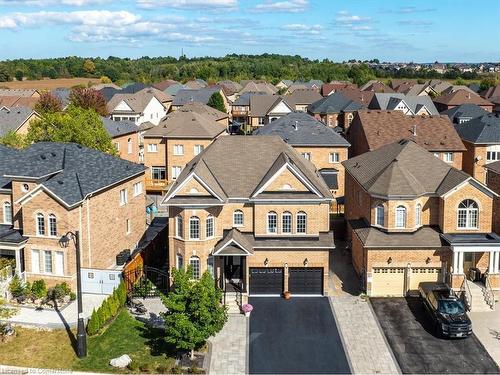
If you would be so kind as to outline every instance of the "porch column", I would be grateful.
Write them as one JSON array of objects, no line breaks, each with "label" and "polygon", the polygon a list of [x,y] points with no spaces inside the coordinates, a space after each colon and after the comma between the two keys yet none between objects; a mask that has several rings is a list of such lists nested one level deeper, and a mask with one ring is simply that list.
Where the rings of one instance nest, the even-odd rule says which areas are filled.
[{"label": "porch column", "polygon": [[493,263],[493,273],[497,274],[500,273],[500,251],[496,251],[492,253],[494,262]]},{"label": "porch column", "polygon": [[488,271],[491,273],[495,273],[494,266],[495,265],[496,251],[490,251],[489,254],[489,260]]},{"label": "porch column", "polygon": [[459,272],[459,265],[458,267],[459,261],[459,252],[455,251],[453,251],[453,274],[458,274]]},{"label": "porch column", "polygon": [[458,254],[458,274],[463,274],[464,272],[463,268],[464,256],[464,252],[462,251],[461,250]]},{"label": "porch column", "polygon": [[15,250],[15,263],[16,261],[15,272],[16,274],[21,275],[21,263],[20,254],[20,250]]}]

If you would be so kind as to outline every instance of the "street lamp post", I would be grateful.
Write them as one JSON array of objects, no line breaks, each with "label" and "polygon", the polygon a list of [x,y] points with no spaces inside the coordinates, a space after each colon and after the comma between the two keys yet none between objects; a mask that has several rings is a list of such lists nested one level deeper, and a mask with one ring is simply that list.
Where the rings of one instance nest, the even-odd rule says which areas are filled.
[{"label": "street lamp post", "polygon": [[80,246],[79,237],[79,230],[74,233],[70,231],[63,235],[60,240],[60,244],[67,249],[71,238],[75,244],[76,252],[76,260],[77,282],[77,301],[78,311],[77,334],[77,354],[79,358],[87,357],[87,350],[86,335],[85,331],[83,314],[82,297],[81,272]]}]

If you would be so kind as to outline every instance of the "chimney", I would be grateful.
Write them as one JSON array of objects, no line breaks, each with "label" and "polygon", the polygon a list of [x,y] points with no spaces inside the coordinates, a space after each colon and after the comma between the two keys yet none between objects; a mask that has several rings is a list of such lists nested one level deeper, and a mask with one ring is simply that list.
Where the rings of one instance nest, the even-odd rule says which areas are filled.
[{"label": "chimney", "polygon": [[415,124],[414,123],[413,128],[412,133],[413,131],[413,136],[417,136],[417,125]]},{"label": "chimney", "polygon": [[472,94],[468,93],[468,99],[471,99],[471,95]]},{"label": "chimney", "polygon": [[294,123],[294,128],[297,132],[298,128],[298,123],[297,119]]}]

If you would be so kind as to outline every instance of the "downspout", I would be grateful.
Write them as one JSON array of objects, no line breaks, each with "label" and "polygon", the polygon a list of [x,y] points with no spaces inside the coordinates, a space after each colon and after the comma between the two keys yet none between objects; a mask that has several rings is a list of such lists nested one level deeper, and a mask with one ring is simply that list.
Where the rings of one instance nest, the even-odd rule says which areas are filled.
[{"label": "downspout", "polygon": [[92,194],[90,194],[87,198],[86,200],[87,204],[86,203],[87,215],[87,236],[88,248],[88,252],[89,268],[92,268],[92,259],[91,248],[90,229],[90,207],[89,203],[92,196]]}]

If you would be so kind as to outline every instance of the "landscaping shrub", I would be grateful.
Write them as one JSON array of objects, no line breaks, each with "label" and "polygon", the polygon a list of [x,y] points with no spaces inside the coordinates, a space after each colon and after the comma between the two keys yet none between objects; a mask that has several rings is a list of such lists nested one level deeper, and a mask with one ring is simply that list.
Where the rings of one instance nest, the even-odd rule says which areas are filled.
[{"label": "landscaping shrub", "polygon": [[24,297],[26,293],[26,289],[25,286],[19,276],[16,274],[11,281],[9,285],[9,290],[13,297],[15,298]]},{"label": "landscaping shrub", "polygon": [[76,300],[77,296],[75,292],[71,292],[70,295],[70,300],[72,301]]},{"label": "landscaping shrub", "polygon": [[119,286],[115,288],[112,294],[105,300],[103,302],[99,308],[93,312],[87,324],[87,331],[89,335],[94,335],[100,332],[101,329],[105,327],[107,323],[111,320],[118,314],[120,310],[126,303],[127,295],[125,285],[122,281]]},{"label": "landscaping shrub", "polygon": [[38,299],[41,298],[45,297],[47,294],[47,289],[46,284],[44,280],[35,280],[31,286],[31,291],[34,297]]},{"label": "landscaping shrub", "polygon": [[139,371],[139,363],[136,361],[132,360],[132,362],[130,362],[130,363],[127,367],[130,371],[137,372]]}]

